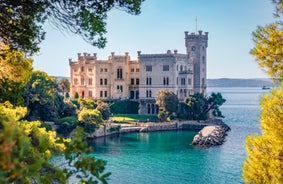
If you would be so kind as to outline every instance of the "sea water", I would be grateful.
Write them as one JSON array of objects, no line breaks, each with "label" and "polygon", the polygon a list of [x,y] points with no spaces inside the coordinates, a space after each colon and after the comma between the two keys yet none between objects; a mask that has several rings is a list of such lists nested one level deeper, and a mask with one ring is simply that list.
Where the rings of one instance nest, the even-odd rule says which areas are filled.
[{"label": "sea water", "polygon": [[192,146],[191,142],[194,136],[198,132],[188,131],[174,131],[162,132],[140,133],[131,133],[113,137],[100,138],[91,144],[94,148],[93,156],[107,161],[106,171],[112,173],[108,182],[111,184],[158,184],[156,183],[165,184],[198,184],[207,183],[212,184],[243,183],[242,176],[242,166],[246,157],[245,142],[246,136],[252,134],[260,134],[260,129],[259,118],[260,112],[259,99],[265,91],[260,88],[209,88],[207,92],[221,92],[226,101],[221,109],[225,117],[224,122],[230,126],[231,130],[226,138],[226,142],[221,146],[206,148]]}]

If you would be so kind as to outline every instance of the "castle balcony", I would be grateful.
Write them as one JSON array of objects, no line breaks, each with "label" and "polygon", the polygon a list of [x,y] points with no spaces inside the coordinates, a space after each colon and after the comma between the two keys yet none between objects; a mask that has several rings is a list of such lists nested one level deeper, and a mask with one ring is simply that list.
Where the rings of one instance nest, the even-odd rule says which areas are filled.
[{"label": "castle balcony", "polygon": [[138,90],[139,89],[139,85],[129,85],[129,90]]},{"label": "castle balcony", "polygon": [[179,74],[193,74],[192,70],[182,70],[184,71],[179,71]]},{"label": "castle balcony", "polygon": [[113,80],[118,81],[125,81],[125,79],[116,78]]}]

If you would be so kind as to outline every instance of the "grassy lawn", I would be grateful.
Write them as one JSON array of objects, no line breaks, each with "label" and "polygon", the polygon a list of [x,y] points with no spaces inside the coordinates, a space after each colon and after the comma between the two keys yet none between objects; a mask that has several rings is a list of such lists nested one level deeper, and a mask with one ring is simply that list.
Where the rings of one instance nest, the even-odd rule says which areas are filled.
[{"label": "grassy lawn", "polygon": [[118,115],[114,115],[109,118],[111,118],[115,121],[136,121],[138,120],[147,121],[145,120],[149,119],[149,121],[153,121],[157,120],[157,117],[156,116],[146,115],[130,114],[120,114]]}]

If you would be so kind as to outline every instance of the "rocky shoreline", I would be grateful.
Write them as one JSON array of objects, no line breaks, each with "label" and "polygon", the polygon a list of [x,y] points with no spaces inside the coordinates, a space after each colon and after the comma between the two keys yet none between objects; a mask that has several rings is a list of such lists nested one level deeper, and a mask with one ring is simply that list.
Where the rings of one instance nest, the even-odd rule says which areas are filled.
[{"label": "rocky shoreline", "polygon": [[216,123],[216,125],[208,126],[205,127],[200,131],[198,133],[194,138],[192,142],[192,145],[199,146],[205,146],[205,147],[221,145],[225,142],[225,138],[227,134],[227,132],[231,130],[230,127],[221,121],[221,122]]},{"label": "rocky shoreline", "polygon": [[123,125],[116,125],[114,124],[98,128],[93,134],[89,134],[88,138],[97,138],[107,136],[127,133],[136,132],[152,132],[161,131],[184,130],[188,130],[199,131],[197,135],[193,139],[192,145],[201,146],[214,146],[223,144],[228,131],[230,130],[230,127],[224,123],[221,119],[212,119],[205,121],[177,121],[171,122],[153,123],[147,122],[149,123],[139,123],[135,126]]}]

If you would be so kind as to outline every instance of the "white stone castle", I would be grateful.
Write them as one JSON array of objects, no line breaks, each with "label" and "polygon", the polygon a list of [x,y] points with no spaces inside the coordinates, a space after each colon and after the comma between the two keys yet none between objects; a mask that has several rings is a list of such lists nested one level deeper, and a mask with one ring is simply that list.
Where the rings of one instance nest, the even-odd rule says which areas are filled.
[{"label": "white stone castle", "polygon": [[197,31],[199,33],[191,33],[185,32],[185,43],[187,54],[179,54],[175,49],[172,53],[169,49],[165,54],[143,54],[138,50],[138,60],[131,60],[129,55],[126,51],[125,55],[115,55],[114,51],[106,60],[98,60],[96,54],[91,55],[86,53],[82,55],[78,53],[78,61],[69,60],[71,81],[70,90],[70,96],[73,98],[77,92],[80,98],[87,98],[104,100],[109,101],[124,99],[137,100],[140,104],[139,114],[158,114],[158,107],[155,103],[155,97],[158,91],[162,89],[168,89],[174,92],[178,97],[180,101],[189,95],[196,93],[201,93],[206,94],[206,51],[208,44],[208,32]]}]

